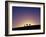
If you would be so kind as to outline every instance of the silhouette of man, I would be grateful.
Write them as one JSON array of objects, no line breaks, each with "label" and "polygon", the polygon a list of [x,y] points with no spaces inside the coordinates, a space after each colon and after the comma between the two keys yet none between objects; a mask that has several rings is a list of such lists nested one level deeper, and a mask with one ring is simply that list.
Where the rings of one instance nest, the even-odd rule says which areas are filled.
[{"label": "silhouette of man", "polygon": [[25,25],[28,26],[28,24]]},{"label": "silhouette of man", "polygon": [[31,24],[28,25],[31,26]]}]

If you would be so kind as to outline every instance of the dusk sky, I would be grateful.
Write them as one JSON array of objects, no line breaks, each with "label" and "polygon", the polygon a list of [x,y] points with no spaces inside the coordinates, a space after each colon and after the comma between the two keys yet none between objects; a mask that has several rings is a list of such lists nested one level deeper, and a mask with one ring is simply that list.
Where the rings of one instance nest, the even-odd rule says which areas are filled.
[{"label": "dusk sky", "polygon": [[13,28],[18,27],[22,27],[27,24],[36,25],[40,24],[40,8],[32,7],[19,7],[13,6],[12,9],[12,23],[13,21],[12,26]]}]

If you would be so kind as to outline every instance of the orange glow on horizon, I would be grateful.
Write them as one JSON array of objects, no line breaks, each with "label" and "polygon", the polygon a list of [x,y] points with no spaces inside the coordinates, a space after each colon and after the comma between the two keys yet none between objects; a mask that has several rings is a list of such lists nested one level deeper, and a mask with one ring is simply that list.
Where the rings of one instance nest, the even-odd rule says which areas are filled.
[{"label": "orange glow on horizon", "polygon": [[19,22],[18,21],[14,27],[21,27],[26,26],[27,23],[28,25],[31,24],[31,25],[35,25],[35,22],[33,20],[29,20],[25,19],[26,20],[23,20]]}]

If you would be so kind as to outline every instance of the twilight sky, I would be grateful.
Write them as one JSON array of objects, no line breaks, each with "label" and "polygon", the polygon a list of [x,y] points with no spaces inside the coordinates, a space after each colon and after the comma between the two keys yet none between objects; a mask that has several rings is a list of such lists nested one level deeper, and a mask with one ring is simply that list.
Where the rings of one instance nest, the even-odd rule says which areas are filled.
[{"label": "twilight sky", "polygon": [[19,7],[13,6],[12,9],[12,23],[13,21],[12,26],[13,28],[20,27],[21,27],[27,24],[36,25],[40,24],[40,8],[32,7]]}]

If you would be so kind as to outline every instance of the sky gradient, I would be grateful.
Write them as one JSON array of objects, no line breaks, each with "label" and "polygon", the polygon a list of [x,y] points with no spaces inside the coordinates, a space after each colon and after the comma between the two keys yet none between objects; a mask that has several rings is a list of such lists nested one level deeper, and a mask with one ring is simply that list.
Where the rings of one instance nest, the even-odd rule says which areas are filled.
[{"label": "sky gradient", "polygon": [[40,24],[40,8],[32,7],[19,7],[13,6],[12,9],[12,26],[13,28],[17,27],[21,27],[27,24],[36,25]]}]

